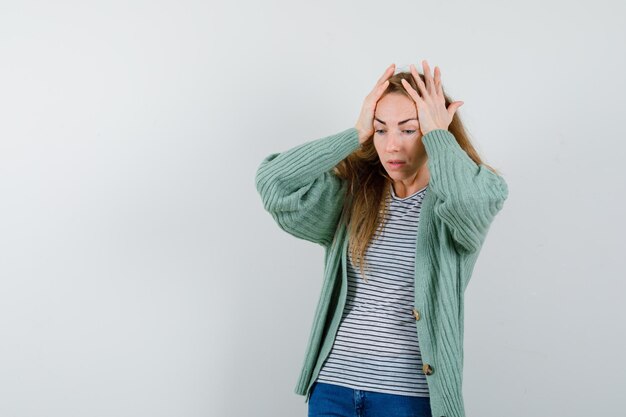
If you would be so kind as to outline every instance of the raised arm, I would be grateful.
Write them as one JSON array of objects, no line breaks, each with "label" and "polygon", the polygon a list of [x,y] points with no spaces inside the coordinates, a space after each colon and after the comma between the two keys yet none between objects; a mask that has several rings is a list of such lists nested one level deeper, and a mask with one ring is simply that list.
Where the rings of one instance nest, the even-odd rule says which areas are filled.
[{"label": "raised arm", "polygon": [[385,71],[363,102],[360,114],[354,127],[330,136],[305,143],[282,153],[274,153],[265,158],[258,168],[256,176],[256,187],[263,201],[264,206],[283,230],[297,237],[327,246],[332,242],[341,213],[347,185],[345,181],[335,176],[332,170],[336,165],[353,152],[373,134],[373,120],[376,104],[389,83],[388,78],[393,74],[395,65],[391,64]]},{"label": "raised arm", "polygon": [[454,136],[447,129],[462,101],[455,101],[446,106],[446,99],[441,83],[441,70],[436,66],[433,79],[428,62],[422,61],[424,74],[421,78],[413,64],[409,67],[420,92],[419,94],[406,80],[402,80],[403,85],[416,104],[420,128],[423,134],[422,139],[428,158],[427,162],[430,176],[429,187],[439,198],[433,210],[448,227],[457,246],[468,252],[476,252],[483,242],[493,218],[501,208],[508,195],[508,187],[503,178],[492,171],[483,164],[477,165],[461,147]]},{"label": "raised arm", "polygon": [[304,143],[281,153],[270,154],[261,163],[257,170],[255,182],[265,208],[272,216],[281,229],[296,237],[327,246],[331,244],[340,215],[346,188],[345,181],[335,176],[332,170],[335,166],[360,146],[359,138],[356,128],[350,128],[336,134]]},{"label": "raised arm", "polygon": [[439,198],[440,203],[434,207],[434,211],[450,229],[454,240],[464,251],[473,252],[478,250],[484,241],[490,225],[496,215],[501,209],[508,195],[508,186],[504,179],[483,164],[477,165],[460,146],[453,135],[448,130],[436,129],[427,133],[422,138],[428,157],[427,162],[430,176],[429,187]]}]

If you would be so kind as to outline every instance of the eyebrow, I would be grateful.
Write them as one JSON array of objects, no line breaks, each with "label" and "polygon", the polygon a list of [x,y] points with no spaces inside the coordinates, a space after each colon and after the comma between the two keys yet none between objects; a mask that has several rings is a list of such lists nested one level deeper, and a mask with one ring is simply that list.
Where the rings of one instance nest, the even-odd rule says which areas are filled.
[{"label": "eyebrow", "polygon": [[[417,118],[411,118],[402,121],[397,124],[400,125],[401,125],[411,120],[417,120]],[[383,121],[377,118],[374,119],[384,125],[386,125],[387,124]]]}]

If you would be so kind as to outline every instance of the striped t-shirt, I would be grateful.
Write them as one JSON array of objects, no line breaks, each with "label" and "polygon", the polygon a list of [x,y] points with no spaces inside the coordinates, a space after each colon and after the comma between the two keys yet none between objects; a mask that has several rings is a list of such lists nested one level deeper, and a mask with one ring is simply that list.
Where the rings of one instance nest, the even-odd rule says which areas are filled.
[{"label": "striped t-shirt", "polygon": [[382,232],[377,231],[365,254],[367,283],[363,280],[358,267],[353,264],[349,255],[347,267],[349,288],[341,322],[332,348],[318,376],[317,381],[363,390],[411,396],[428,397],[429,393],[425,375],[422,370],[422,361],[417,334],[415,318],[413,314],[414,294],[416,236],[422,202],[428,186],[405,198],[398,198],[390,185],[390,198],[387,204],[386,222]]}]

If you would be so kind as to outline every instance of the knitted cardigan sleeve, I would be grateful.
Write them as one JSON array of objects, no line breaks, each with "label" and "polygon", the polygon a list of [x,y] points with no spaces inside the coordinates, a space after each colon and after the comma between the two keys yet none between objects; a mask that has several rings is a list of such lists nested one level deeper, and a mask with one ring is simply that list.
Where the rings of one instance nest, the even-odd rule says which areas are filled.
[{"label": "knitted cardigan sleeve", "polygon": [[422,138],[428,157],[427,162],[430,175],[429,188],[440,198],[434,209],[435,214],[447,225],[456,244],[465,251],[474,252],[481,247],[493,218],[501,209],[508,195],[508,186],[504,179],[483,164],[476,164],[459,145],[453,134],[446,130],[438,129],[426,133]]},{"label": "knitted cardigan sleeve", "polygon": [[327,246],[332,242],[340,216],[347,184],[333,173],[332,169],[340,162],[360,146],[357,129],[350,128],[336,134],[304,143],[281,153],[273,153],[263,159],[257,170],[255,180],[256,188],[261,197],[265,210],[269,212],[281,229],[296,237]]}]

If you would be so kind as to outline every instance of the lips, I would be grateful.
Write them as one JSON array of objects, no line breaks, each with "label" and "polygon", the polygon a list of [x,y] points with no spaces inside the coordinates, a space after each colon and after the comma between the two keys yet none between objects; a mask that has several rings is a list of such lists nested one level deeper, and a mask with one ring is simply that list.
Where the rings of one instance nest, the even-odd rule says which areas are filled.
[{"label": "lips", "polygon": [[389,169],[398,169],[404,165],[405,163],[405,161],[397,160],[389,160],[388,163]]}]

